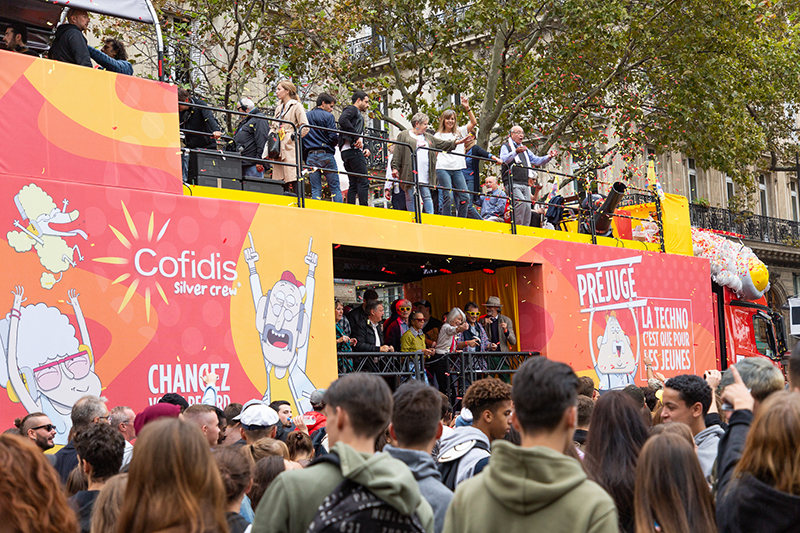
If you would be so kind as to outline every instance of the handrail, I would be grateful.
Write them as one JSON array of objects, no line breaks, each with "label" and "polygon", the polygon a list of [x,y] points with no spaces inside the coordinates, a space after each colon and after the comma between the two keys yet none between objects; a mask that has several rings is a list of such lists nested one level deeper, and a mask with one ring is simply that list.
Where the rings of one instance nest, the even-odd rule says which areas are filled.
[{"label": "handrail", "polygon": [[[517,234],[517,223],[514,204],[524,203],[533,206],[561,207],[575,214],[589,213],[587,222],[593,244],[598,243],[594,217],[595,209],[592,201],[587,202],[587,207],[558,204],[540,200],[520,199],[514,197],[514,180],[512,168],[517,168],[564,177],[588,183],[593,182],[606,183],[588,178],[537,167],[522,165],[514,161],[509,164],[497,162],[495,158],[443,150],[427,146],[417,148],[439,153],[444,153],[502,165],[508,169],[508,184],[511,191],[506,191],[509,204],[511,234]],[[331,128],[310,124],[296,125],[290,121],[261,114],[227,110],[190,102],[181,102],[180,105],[245,117],[254,117],[259,120],[293,125],[295,140],[295,163],[243,156],[234,152],[217,151],[225,157],[258,164],[271,165],[294,166],[296,170],[298,207],[305,208],[305,182],[304,165],[302,159],[304,130],[315,130],[352,135],[354,133],[337,128]],[[412,187],[414,202],[414,222],[422,223],[422,212],[420,204],[420,187],[424,186],[437,191],[447,191],[454,195],[450,209],[458,210],[455,194],[464,194],[471,198],[486,196],[483,192],[458,188],[427,184],[421,185],[419,179],[417,154],[408,143],[393,141],[386,138],[362,134],[358,138],[385,144],[392,144],[408,148],[411,153],[411,159],[413,180]],[[627,188],[653,197],[656,210],[656,222],[658,226],[661,252],[665,251],[661,202],[659,196],[651,190],[625,184]],[[377,181],[383,183],[403,183],[401,180],[368,174],[363,174],[347,171],[347,175]],[[607,216],[646,222],[651,220],[613,212]],[[212,136],[210,133],[188,130],[180,131],[194,135]],[[198,149],[183,148],[184,152],[192,152]],[[222,137],[226,139],[231,139],[230,135]],[[243,181],[247,181],[248,177],[242,177]],[[589,190],[588,195],[595,194]],[[471,201],[468,206],[468,212],[471,205]]]}]

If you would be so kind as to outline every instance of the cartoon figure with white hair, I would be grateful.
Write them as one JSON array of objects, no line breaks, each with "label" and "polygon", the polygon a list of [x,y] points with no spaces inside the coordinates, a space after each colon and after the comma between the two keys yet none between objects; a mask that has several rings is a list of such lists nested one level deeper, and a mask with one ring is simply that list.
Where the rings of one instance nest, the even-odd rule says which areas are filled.
[{"label": "cartoon figure with white hair", "polygon": [[309,238],[308,252],[304,259],[309,268],[304,285],[298,281],[292,272],[286,270],[265,295],[255,265],[260,256],[255,250],[252,236],[248,231],[251,247],[242,251],[250,273],[249,279],[255,307],[256,327],[258,332],[267,373],[267,388],[262,399],[267,403],[274,399],[290,399],[300,413],[311,412],[310,395],[316,389],[305,373],[308,352],[315,282],[314,274],[318,261],[318,255],[312,252],[313,237]]},{"label": "cartoon figure with white hair", "polygon": [[67,224],[75,221],[79,215],[78,210],[67,211],[68,202],[65,198],[60,209],[48,194],[35,184],[28,184],[13,199],[23,221],[28,220],[30,224],[24,225],[18,220],[14,220],[14,225],[20,231],[8,231],[6,240],[17,252],[22,253],[35,249],[42,265],[48,272],[42,274],[40,281],[43,288],[50,289],[61,280],[64,271],[76,266],[75,255],[80,262],[84,259],[77,244],[70,246],[63,237],[81,236],[85,241],[89,238],[82,229],[62,231],[50,226]]},{"label": "cartoon figure with white hair", "polygon": [[46,413],[57,429],[55,444],[66,444],[72,423],[70,415],[73,404],[81,397],[88,394],[99,396],[102,388],[101,382],[95,371],[95,360],[85,319],[80,307],[75,289],[68,290],[68,302],[73,308],[80,332],[80,342],[68,317],[55,308],[42,303],[22,306],[24,289],[18,285],[12,293],[14,297],[12,309],[0,323],[0,338],[2,342],[3,356],[0,367],[0,385],[6,389],[12,401],[19,401],[29,413],[40,411]]},{"label": "cartoon figure with white hair", "polygon": [[[589,333],[590,339],[590,352],[600,384],[600,390],[621,389],[631,384],[635,384],[634,380],[638,366],[639,357],[637,344],[637,354],[633,352],[630,338],[625,334],[617,317],[613,310],[606,318],[606,327],[603,335],[598,336],[596,340],[598,352],[595,356],[591,328],[592,330],[593,315],[590,319]],[[636,322],[636,314],[632,312],[634,322]],[[638,322],[637,324],[637,339],[638,337]]]}]

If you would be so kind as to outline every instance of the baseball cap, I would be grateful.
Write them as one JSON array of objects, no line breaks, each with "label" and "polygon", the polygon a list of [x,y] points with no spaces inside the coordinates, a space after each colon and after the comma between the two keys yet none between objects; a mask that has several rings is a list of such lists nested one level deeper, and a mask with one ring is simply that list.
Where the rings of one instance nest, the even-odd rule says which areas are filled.
[{"label": "baseball cap", "polygon": [[326,389],[317,389],[311,393],[309,400],[312,405],[320,405],[325,404],[323,400]]},{"label": "baseball cap", "polygon": [[279,422],[279,418],[277,412],[268,406],[259,402],[249,406],[241,412],[239,416],[233,418],[239,420],[245,430],[253,429],[271,427]]}]

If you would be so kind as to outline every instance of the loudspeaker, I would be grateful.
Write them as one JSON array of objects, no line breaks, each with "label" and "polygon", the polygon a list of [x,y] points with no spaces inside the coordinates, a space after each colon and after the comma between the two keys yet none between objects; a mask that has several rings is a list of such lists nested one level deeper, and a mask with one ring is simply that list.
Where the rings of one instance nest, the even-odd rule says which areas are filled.
[{"label": "loudspeaker", "polygon": [[[189,179],[194,181],[197,185],[201,185],[200,178],[222,178],[228,180],[240,180],[242,176],[241,160],[234,158],[227,158],[222,154],[218,152],[194,151],[190,153],[189,166]],[[239,188],[241,187],[228,187],[222,186],[225,188]]]},{"label": "loudspeaker", "polygon": [[800,336],[800,298],[789,298],[788,301],[790,312],[790,334],[794,336]]},{"label": "loudspeaker", "polygon": [[283,183],[284,182],[277,180],[246,177],[242,183],[243,190],[248,191],[282,195],[284,194]]}]

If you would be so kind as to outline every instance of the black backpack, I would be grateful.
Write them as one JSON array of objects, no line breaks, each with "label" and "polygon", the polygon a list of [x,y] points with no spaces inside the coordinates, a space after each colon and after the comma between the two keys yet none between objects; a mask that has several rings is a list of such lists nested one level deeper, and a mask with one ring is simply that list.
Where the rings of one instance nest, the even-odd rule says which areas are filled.
[{"label": "black backpack", "polygon": [[[409,516],[405,516],[361,485],[345,478],[321,504],[308,528],[307,533],[338,533],[344,531],[357,531],[361,533],[378,533],[389,531],[400,533],[425,533],[425,529],[416,512]],[[340,467],[340,458],[334,451],[314,460],[310,466],[321,463],[330,463]]]},{"label": "black backpack", "polygon": [[[446,455],[439,457],[437,467],[441,476],[441,482],[452,491],[455,491],[458,469],[461,460],[468,452],[474,448],[480,449],[489,452],[490,448],[486,443],[480,440],[471,441],[472,445],[464,449],[460,450],[460,454],[453,458],[448,460]],[[460,444],[461,447],[469,442]]]}]

